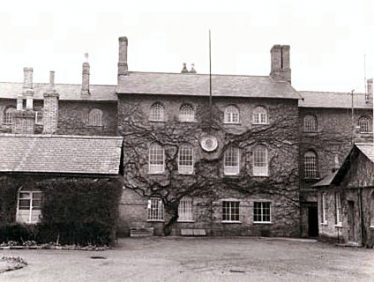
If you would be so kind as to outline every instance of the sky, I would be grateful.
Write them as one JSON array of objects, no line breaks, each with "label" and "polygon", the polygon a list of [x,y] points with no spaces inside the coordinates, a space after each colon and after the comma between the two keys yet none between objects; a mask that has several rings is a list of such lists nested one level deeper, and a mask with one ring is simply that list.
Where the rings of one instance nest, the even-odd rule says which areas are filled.
[{"label": "sky", "polygon": [[49,70],[56,71],[56,83],[81,83],[81,68],[85,52],[89,53],[89,60],[91,68],[91,84],[115,84],[117,78],[118,36],[127,36],[129,41],[128,60],[129,71],[180,72],[183,62],[194,63],[198,73],[209,73],[208,30],[212,32],[212,72],[221,74],[268,75],[270,71],[270,50],[273,44],[286,44],[291,46],[292,85],[298,90],[333,91],[364,92],[365,78],[374,78],[374,0],[368,0],[261,0],[191,0],[187,1],[171,0],[148,1],[142,0],[125,0],[85,1],[81,0],[49,1],[40,0],[26,1],[13,0],[2,3],[0,10],[0,81],[22,81],[24,66],[34,67],[34,82],[48,82]]}]

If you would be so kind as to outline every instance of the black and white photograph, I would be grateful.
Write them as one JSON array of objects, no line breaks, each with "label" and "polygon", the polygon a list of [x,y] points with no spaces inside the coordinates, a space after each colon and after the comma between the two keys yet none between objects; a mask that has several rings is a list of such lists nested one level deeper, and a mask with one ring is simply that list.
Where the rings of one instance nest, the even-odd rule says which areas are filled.
[{"label": "black and white photograph", "polygon": [[0,282],[145,282],[298,281],[303,282],[374,281],[374,112],[373,95],[374,61],[374,0],[232,0],[138,0],[76,1],[16,0],[1,3],[0,15]]}]

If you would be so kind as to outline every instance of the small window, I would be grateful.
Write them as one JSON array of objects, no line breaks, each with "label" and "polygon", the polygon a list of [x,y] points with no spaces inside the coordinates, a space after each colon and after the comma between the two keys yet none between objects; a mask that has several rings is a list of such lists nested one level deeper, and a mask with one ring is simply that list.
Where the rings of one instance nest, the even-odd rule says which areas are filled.
[{"label": "small window", "polygon": [[253,175],[256,176],[268,176],[268,152],[266,147],[262,145],[259,145],[254,148],[253,155]]},{"label": "small window", "polygon": [[317,159],[316,155],[313,151],[309,151],[304,154],[304,178],[309,179],[316,179],[317,177]]},{"label": "small window", "polygon": [[22,188],[18,193],[18,197],[17,214],[16,218],[17,222],[21,223],[32,224],[40,222],[41,215],[42,193],[41,191],[37,190]]},{"label": "small window", "polygon": [[321,223],[323,224],[327,224],[327,219],[326,214],[327,216],[327,210],[326,195],[327,194],[323,193],[321,195]]},{"label": "small window", "polygon": [[147,220],[150,221],[163,221],[164,219],[164,209],[162,200],[158,198],[152,198],[148,200],[147,213]]},{"label": "small window", "polygon": [[14,117],[14,113],[16,109],[13,107],[9,107],[5,110],[4,115],[3,123],[6,124],[13,124]]},{"label": "small window", "polygon": [[239,123],[240,119],[239,118],[239,111],[237,107],[232,105],[231,105],[227,107],[226,106],[224,113],[224,123],[232,124]]},{"label": "small window", "polygon": [[222,221],[231,222],[239,222],[239,201],[223,201],[222,204]]},{"label": "small window", "polygon": [[164,165],[165,161],[164,150],[162,146],[156,143],[152,143],[149,148],[149,173],[153,173],[154,174],[159,173],[163,173],[164,171]]},{"label": "small window", "polygon": [[180,108],[179,116],[179,120],[182,122],[191,122],[195,121],[195,112],[193,106],[189,104],[183,104]]},{"label": "small window", "polygon": [[340,193],[335,193],[335,200],[336,216],[336,220],[335,224],[338,225],[342,225],[342,211],[341,198]]},{"label": "small window", "polygon": [[89,112],[88,121],[88,125],[91,126],[102,126],[102,116],[103,114],[101,110],[99,109],[93,109]]},{"label": "small window", "polygon": [[254,223],[271,223],[271,203],[269,202],[254,202],[254,204],[253,219]]},{"label": "small window", "polygon": [[227,175],[235,175],[239,174],[240,168],[240,152],[238,147],[234,147],[233,145],[229,145],[224,154],[224,174]]},{"label": "small window", "polygon": [[181,174],[192,174],[193,172],[193,147],[190,145],[181,145],[179,149],[178,160],[178,172]]},{"label": "small window", "polygon": [[304,121],[304,132],[317,132],[317,121],[315,116],[311,115],[306,115],[304,118],[303,123]]},{"label": "small window", "polygon": [[259,106],[254,109],[253,116],[253,124],[267,124],[268,122],[267,110],[263,107]]},{"label": "small window", "polygon": [[192,199],[188,198],[182,198],[179,203],[178,210],[178,220],[179,222],[188,221],[193,221],[193,214],[192,210],[193,204]]},{"label": "small window", "polygon": [[149,120],[152,121],[164,121],[165,119],[165,111],[164,106],[160,103],[157,102],[152,105],[150,111],[150,115]]},{"label": "small window", "polygon": [[35,112],[35,124],[41,125],[42,123],[43,125],[43,111],[41,110],[39,110]]},{"label": "small window", "polygon": [[370,131],[370,119],[366,117],[361,117],[358,122],[359,128],[360,133],[369,133]]}]

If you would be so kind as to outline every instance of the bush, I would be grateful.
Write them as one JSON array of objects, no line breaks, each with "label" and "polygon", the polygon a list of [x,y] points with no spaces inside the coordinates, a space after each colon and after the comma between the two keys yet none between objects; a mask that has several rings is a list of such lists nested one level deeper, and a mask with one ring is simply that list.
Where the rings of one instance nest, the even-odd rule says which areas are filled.
[{"label": "bush", "polygon": [[[122,182],[117,178],[49,177],[36,176],[13,179],[1,179],[4,183],[9,184],[7,189],[8,201],[4,200],[0,201],[0,216],[2,211],[7,210],[8,214],[3,213],[0,228],[0,242],[6,242],[10,240],[17,241],[22,245],[24,241],[33,240],[39,243],[45,243],[56,242],[60,244],[97,245],[105,245],[112,244],[115,240],[116,230],[118,221],[119,213],[118,209],[122,191]],[[42,218],[41,223],[34,225],[10,224],[14,219],[16,211],[16,197],[18,189],[22,185],[43,191],[43,203],[41,208]],[[10,209],[6,207],[13,207]]]}]

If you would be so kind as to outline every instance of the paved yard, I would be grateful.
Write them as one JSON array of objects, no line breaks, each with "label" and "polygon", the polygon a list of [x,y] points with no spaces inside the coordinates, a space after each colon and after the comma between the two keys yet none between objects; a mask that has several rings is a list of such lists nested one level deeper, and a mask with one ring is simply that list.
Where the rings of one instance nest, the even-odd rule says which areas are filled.
[{"label": "paved yard", "polygon": [[[339,248],[329,245],[311,241],[255,238],[157,238],[135,239],[120,239],[118,248],[102,252],[44,250],[12,250],[0,251],[0,256],[21,256],[30,264],[21,270],[0,274],[0,281],[38,281],[91,281],[205,281],[345,281],[374,281],[374,249]],[[92,259],[91,256],[103,256],[107,259]]]}]

